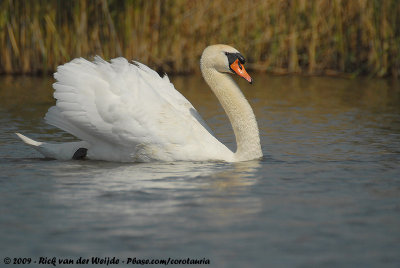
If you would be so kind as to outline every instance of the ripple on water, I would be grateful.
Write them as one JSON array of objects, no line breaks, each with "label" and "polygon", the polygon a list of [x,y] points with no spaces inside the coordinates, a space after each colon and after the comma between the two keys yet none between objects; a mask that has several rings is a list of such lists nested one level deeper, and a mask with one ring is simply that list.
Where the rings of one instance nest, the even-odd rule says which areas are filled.
[{"label": "ripple on water", "polygon": [[[264,157],[260,160],[238,163],[153,163],[127,164],[96,161],[58,161],[41,159],[39,154],[19,141],[13,132],[19,131],[35,139],[50,141],[73,141],[73,137],[44,123],[42,117],[53,103],[50,87],[52,79],[25,78],[17,83],[18,78],[0,79],[0,182],[0,202],[2,210],[0,221],[0,251],[6,256],[15,256],[17,248],[19,256],[80,256],[103,255],[130,257],[191,257],[210,258],[212,264],[219,267],[310,266],[359,267],[398,267],[400,263],[400,202],[400,87],[386,80],[362,79],[349,80],[315,77],[280,77],[257,75],[252,90],[247,90],[247,85],[239,81],[254,109],[259,124]],[[208,122],[220,139],[231,148],[235,147],[231,129],[222,110],[202,80],[190,76],[171,78],[177,89],[184,89],[189,85],[195,87],[190,90],[181,90]]]}]

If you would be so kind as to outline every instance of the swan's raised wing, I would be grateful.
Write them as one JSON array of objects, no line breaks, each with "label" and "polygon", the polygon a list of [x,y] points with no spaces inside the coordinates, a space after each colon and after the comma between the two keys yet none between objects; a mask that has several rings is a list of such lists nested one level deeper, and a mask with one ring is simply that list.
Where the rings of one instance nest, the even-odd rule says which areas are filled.
[{"label": "swan's raised wing", "polygon": [[[93,62],[79,58],[59,67],[54,76],[57,82],[53,84],[55,91],[54,96],[57,100],[56,106],[50,108],[45,118],[48,123],[58,127],[89,143],[111,149],[117,147],[119,151],[127,151],[133,158],[134,152],[145,146],[150,146],[152,150],[156,150],[178,152],[176,148],[198,143],[199,147],[204,137],[208,137],[205,141],[213,138],[209,129],[192,105],[174,88],[166,75],[162,78],[153,70],[138,62],[130,63],[124,58],[113,59],[110,63],[97,56]],[[173,145],[174,149],[167,149]],[[115,158],[127,156],[116,156]]]}]

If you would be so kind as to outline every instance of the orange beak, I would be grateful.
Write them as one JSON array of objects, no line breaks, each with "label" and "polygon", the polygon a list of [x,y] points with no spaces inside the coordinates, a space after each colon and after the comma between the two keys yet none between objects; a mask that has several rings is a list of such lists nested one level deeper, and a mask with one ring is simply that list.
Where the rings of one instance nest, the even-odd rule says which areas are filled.
[{"label": "orange beak", "polygon": [[236,74],[245,79],[246,79],[251,85],[253,81],[252,79],[247,72],[244,67],[239,61],[239,59],[236,59],[230,66],[231,70],[233,70]]}]

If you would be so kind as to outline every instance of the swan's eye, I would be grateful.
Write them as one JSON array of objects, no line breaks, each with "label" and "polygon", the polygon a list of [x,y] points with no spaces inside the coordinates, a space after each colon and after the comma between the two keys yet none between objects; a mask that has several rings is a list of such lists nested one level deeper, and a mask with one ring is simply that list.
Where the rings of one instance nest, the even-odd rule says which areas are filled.
[{"label": "swan's eye", "polygon": [[228,59],[229,65],[231,65],[237,58],[241,64],[245,64],[246,61],[244,57],[240,53],[236,53],[224,52]]}]

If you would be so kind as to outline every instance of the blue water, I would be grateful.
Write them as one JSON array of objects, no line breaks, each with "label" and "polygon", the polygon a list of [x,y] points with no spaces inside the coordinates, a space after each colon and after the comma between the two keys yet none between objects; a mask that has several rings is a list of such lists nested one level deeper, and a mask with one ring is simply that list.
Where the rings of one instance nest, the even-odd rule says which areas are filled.
[{"label": "blue water", "polygon": [[[20,77],[0,77],[0,265],[5,257],[29,257],[38,262],[40,257],[58,258],[103,257],[154,259],[209,259],[211,267],[400,267],[400,88],[397,82],[387,80],[304,77],[280,77],[256,75],[254,86],[239,83],[254,109],[260,127],[264,159],[240,163],[197,163],[187,162],[126,164],[95,161],[67,161],[45,160],[36,152],[19,141],[13,133],[17,131],[35,139],[50,141],[72,141],[73,137],[45,124],[42,119],[47,109],[53,104],[50,78]],[[177,89],[191,88],[181,91],[194,105],[225,144],[234,149],[234,139],[231,128],[215,98],[201,79],[189,76],[172,78]]]}]

